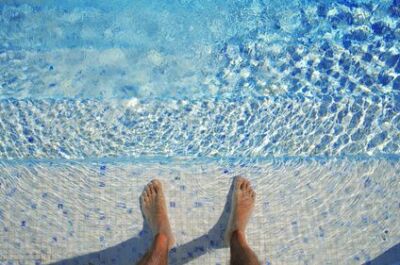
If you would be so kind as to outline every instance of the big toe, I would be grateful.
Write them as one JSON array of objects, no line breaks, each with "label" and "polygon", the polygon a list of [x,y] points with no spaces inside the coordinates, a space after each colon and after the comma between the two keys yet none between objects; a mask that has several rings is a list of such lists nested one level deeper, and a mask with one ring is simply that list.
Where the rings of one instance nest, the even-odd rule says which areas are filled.
[{"label": "big toe", "polygon": [[155,193],[161,192],[162,190],[162,183],[157,179],[153,179],[150,183]]},{"label": "big toe", "polygon": [[238,189],[242,189],[247,181],[248,180],[240,176],[236,176],[234,181],[235,183],[235,188]]}]

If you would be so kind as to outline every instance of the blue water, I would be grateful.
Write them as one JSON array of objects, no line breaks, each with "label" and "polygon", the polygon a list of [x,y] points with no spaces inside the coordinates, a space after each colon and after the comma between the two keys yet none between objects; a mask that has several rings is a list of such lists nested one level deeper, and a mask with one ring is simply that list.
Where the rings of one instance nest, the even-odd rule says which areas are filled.
[{"label": "blue water", "polygon": [[[113,229],[117,234],[132,223],[116,226],[112,220],[123,218],[122,212],[112,212],[101,221],[107,222],[107,228],[93,229],[99,224],[86,218],[91,208],[112,209],[119,191],[129,193],[122,181],[129,179],[129,170],[150,176],[158,170],[159,178],[176,186],[174,174],[193,174],[198,185],[184,192],[204,193],[203,185],[216,182],[209,198],[188,198],[182,208],[203,205],[207,213],[222,191],[219,180],[228,180],[236,173],[256,175],[251,180],[258,185],[260,206],[271,203],[269,194],[282,194],[293,189],[293,194],[275,198],[276,205],[287,205],[287,225],[302,222],[308,227],[320,227],[321,221],[332,234],[328,239],[308,239],[319,232],[302,230],[304,240],[298,240],[299,234],[288,236],[282,233],[272,242],[267,231],[255,243],[259,256],[273,264],[359,264],[369,261],[400,241],[399,207],[400,103],[400,4],[398,0],[371,1],[353,0],[319,1],[221,1],[197,0],[149,1],[135,0],[97,1],[3,0],[0,4],[0,173],[0,226],[8,243],[0,243],[0,264],[47,263],[107,249],[107,239],[114,244],[122,241],[107,232]],[[92,206],[84,206],[87,194],[99,192],[97,168],[104,164],[121,177],[115,179],[104,203],[95,199]],[[312,215],[314,206],[294,205],[284,200],[302,201],[310,189],[309,199],[330,209],[321,217],[311,220],[299,213],[299,208]],[[269,212],[264,207],[254,223],[285,228],[285,221],[278,210]],[[75,212],[83,212],[84,216],[52,213],[51,206],[70,199]],[[266,181],[265,176],[276,166],[289,176]],[[310,188],[303,183],[314,182],[313,169],[322,175],[317,188]],[[315,256],[319,244],[323,252],[333,247],[336,252],[321,258]],[[205,256],[203,262],[217,264],[224,255],[218,252],[215,257]],[[97,246],[89,240],[99,230],[105,232]],[[40,229],[26,230],[26,214]],[[147,179],[133,174],[138,191]],[[361,247],[359,243],[367,237],[379,240]],[[359,239],[343,240],[343,234],[357,234]],[[56,184],[63,176],[70,181],[59,188]],[[132,226],[131,235],[139,231],[139,220]],[[181,186],[190,184],[191,179],[182,177]],[[67,224],[61,228],[56,226],[65,216]],[[129,214],[141,217],[134,205]],[[40,225],[47,217],[54,221],[45,226]],[[207,180],[206,173],[218,175],[214,180]],[[198,234],[188,228],[181,235]],[[335,216],[344,223],[340,226],[331,219]],[[299,175],[305,178],[301,184],[295,182]],[[374,179],[382,168],[381,179]],[[82,245],[82,249],[73,248],[74,244]],[[267,244],[278,248],[270,251]],[[51,202],[42,194],[50,194]],[[64,254],[56,248],[67,249]],[[107,258],[114,253],[104,252]],[[119,202],[127,203],[127,196]],[[61,242],[61,237],[70,243]]]},{"label": "blue water", "polygon": [[79,1],[56,4],[52,1],[31,2],[18,0],[16,4],[1,4],[2,23],[0,48],[3,68],[2,72],[1,97],[32,98],[62,97],[93,98],[147,98],[151,97],[170,98],[203,98],[299,94],[304,96],[327,95],[390,95],[395,97],[399,93],[398,36],[398,16],[396,4],[391,1],[367,2],[348,1],[327,3],[311,1],[284,3],[280,1],[265,2],[261,1],[176,1],[148,3],[144,1],[91,2]]}]

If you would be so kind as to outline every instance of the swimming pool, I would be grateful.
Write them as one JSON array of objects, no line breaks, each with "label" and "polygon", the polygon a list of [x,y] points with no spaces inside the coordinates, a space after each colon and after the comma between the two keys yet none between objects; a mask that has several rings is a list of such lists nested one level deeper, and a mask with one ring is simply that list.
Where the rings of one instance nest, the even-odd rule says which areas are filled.
[{"label": "swimming pool", "polygon": [[143,226],[138,200],[144,185],[155,176],[165,182],[172,227],[177,236],[177,246],[170,253],[170,264],[226,264],[229,251],[223,247],[220,236],[226,221],[224,207],[232,176],[243,174],[251,180],[258,194],[254,216],[249,227],[249,241],[264,264],[395,264],[399,261],[400,221],[400,4],[398,0],[382,1],[227,1],[190,0],[156,1],[91,1],[5,0],[0,5],[0,236],[0,264],[131,264],[144,253],[149,233]]}]

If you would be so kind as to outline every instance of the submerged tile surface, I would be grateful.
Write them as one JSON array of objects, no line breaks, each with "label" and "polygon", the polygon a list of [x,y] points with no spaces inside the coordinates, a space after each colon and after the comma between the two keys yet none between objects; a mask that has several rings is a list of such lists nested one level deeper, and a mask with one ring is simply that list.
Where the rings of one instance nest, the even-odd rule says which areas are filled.
[{"label": "submerged tile surface", "polygon": [[[226,264],[230,253],[221,243],[220,236],[226,224],[225,200],[233,175],[242,174],[251,179],[258,193],[256,209],[248,229],[249,240],[264,264],[363,264],[400,242],[399,204],[400,104],[400,4],[398,0],[363,1],[359,0],[337,1],[168,1],[168,5],[139,1],[65,1],[5,0],[0,3],[0,192],[0,264],[132,264],[142,255],[149,244],[151,236],[143,224],[138,198],[145,184],[156,176],[165,183],[171,220],[177,239],[177,246],[170,253],[171,264]],[[255,160],[268,157],[264,162],[235,163],[189,160],[210,157],[227,161],[233,158]],[[148,157],[176,157],[187,160],[158,161]],[[110,157],[107,163],[95,162]],[[393,262],[379,260],[378,265]],[[283,159],[292,156],[305,159]]]},{"label": "submerged tile surface", "polygon": [[250,166],[231,165],[227,163],[205,162],[171,161],[167,163],[151,162],[126,162],[4,163],[0,166],[1,183],[0,204],[0,225],[2,241],[0,252],[0,264],[42,264],[46,263],[67,264],[133,264],[143,254],[150,243],[151,236],[147,228],[143,228],[143,220],[139,205],[139,196],[147,182],[157,177],[164,183],[170,220],[177,239],[176,247],[170,252],[170,264],[227,264],[230,250],[222,245],[221,236],[226,225],[226,212],[224,208],[233,175],[242,174],[250,179],[257,193],[256,207],[248,229],[248,240],[264,264],[359,264],[369,261],[400,241],[400,184],[399,180],[400,164],[397,159],[368,159],[294,160],[267,161],[255,163]]}]

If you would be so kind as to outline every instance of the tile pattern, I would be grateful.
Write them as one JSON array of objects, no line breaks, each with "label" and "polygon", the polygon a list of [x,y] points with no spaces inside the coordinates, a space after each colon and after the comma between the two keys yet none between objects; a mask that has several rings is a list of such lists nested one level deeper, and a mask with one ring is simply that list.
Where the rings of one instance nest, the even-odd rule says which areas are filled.
[{"label": "tile pattern", "polygon": [[400,154],[400,103],[388,96],[375,98],[357,96],[312,98],[290,97],[282,96],[250,99],[186,101],[182,100],[146,101],[131,100],[121,101],[77,100],[16,100],[12,99],[0,101],[0,127],[3,132],[0,136],[0,159],[53,159],[64,158],[68,159],[153,156],[188,157],[250,158],[299,156],[303,157],[324,156]]},{"label": "tile pattern", "polygon": [[[146,182],[157,175],[166,184],[169,210],[179,244],[170,253],[171,264],[226,264],[229,252],[221,244],[220,236],[226,221],[223,209],[232,176],[239,173],[250,177],[258,192],[257,209],[249,228],[249,239],[264,264],[359,264],[368,261],[400,241],[399,215],[400,87],[400,4],[398,0],[366,1],[200,1],[170,1],[168,5],[152,5],[145,1],[118,1],[118,5],[103,1],[66,1],[62,2],[6,0],[0,5],[0,54],[0,264],[131,264],[143,254],[151,236],[143,226],[137,198]],[[189,160],[214,156],[215,161]]]},{"label": "tile pattern", "polygon": [[70,1],[58,6],[52,1],[47,0],[29,4],[0,4],[0,22],[6,26],[0,28],[0,98],[58,98],[62,97],[105,98],[201,98],[278,95],[285,94],[312,95],[341,94],[377,95],[384,94],[399,96],[400,90],[400,52],[399,48],[400,26],[398,0],[362,1],[357,0],[345,1],[213,1],[172,1],[167,5],[157,5],[142,1],[131,1],[119,0],[114,7],[106,1],[97,1],[86,6],[82,2]]},{"label": "tile pattern", "polygon": [[93,162],[41,163],[5,163],[1,165],[0,224],[2,239],[0,255],[1,264],[39,264],[55,262],[57,264],[131,264],[143,254],[151,236],[147,228],[143,228],[143,221],[139,207],[138,199],[144,185],[156,176],[164,182],[172,226],[177,238],[177,244],[170,254],[171,264],[226,264],[229,258],[229,250],[222,245],[221,235],[226,224],[225,203],[232,177],[237,174],[249,176],[257,192],[256,210],[248,228],[249,241],[264,264],[360,264],[368,261],[400,241],[399,211],[400,203],[399,184],[400,162],[395,159],[379,159],[359,160],[355,159],[307,160],[294,159],[290,160],[275,160],[244,166],[213,162],[195,161],[179,161],[156,163],[134,161],[97,163]]}]

